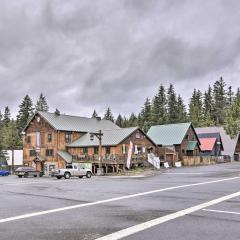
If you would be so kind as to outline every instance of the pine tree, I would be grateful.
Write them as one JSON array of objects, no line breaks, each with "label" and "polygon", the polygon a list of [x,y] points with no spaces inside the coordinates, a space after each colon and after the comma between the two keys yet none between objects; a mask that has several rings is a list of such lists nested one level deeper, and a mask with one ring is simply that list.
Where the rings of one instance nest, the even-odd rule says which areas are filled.
[{"label": "pine tree", "polygon": [[162,124],[166,123],[167,119],[167,100],[165,92],[165,89],[163,85],[160,85],[157,95],[156,94],[152,102],[152,124],[155,125]]},{"label": "pine tree", "polygon": [[213,104],[212,89],[210,85],[209,86],[208,90],[204,93],[203,106],[203,118],[204,126],[212,126],[214,125],[213,112]]},{"label": "pine tree", "polygon": [[189,107],[189,113],[190,121],[193,123],[194,127],[200,127],[204,125],[203,120],[204,122],[203,117],[202,100],[202,94],[200,90],[197,91],[195,88],[194,91],[190,100]]},{"label": "pine tree", "polygon": [[186,122],[187,120],[187,115],[186,108],[184,104],[183,100],[180,95],[178,95],[177,104],[177,108],[178,118],[177,122],[182,123],[182,122]]},{"label": "pine tree", "polygon": [[240,88],[238,88],[234,99],[236,100],[234,101],[240,101]]},{"label": "pine tree", "polygon": [[149,129],[152,123],[151,121],[152,117],[152,113],[151,109],[152,111],[151,103],[148,97],[145,101],[144,105],[140,114],[139,113],[139,118],[138,120],[140,124],[139,126],[143,129],[144,132],[147,132]]},{"label": "pine tree", "polygon": [[137,127],[138,125],[138,120],[135,114],[133,112],[130,116],[129,120],[128,121],[128,126],[131,127]]},{"label": "pine tree", "polygon": [[17,117],[17,126],[19,133],[20,135],[22,131],[27,124],[30,119],[33,115],[33,112],[34,110],[31,98],[27,95],[26,95],[23,100],[22,102],[19,106],[19,111]]},{"label": "pine tree", "polygon": [[10,110],[8,106],[5,107],[2,123],[3,121],[3,127],[7,127],[11,120],[11,115]]},{"label": "pine tree", "polygon": [[14,171],[14,151],[15,149],[19,149],[21,146],[21,140],[19,136],[17,126],[14,120],[13,119],[9,122],[8,126],[4,127],[3,132],[3,146],[4,148],[12,151],[12,174]]},{"label": "pine tree", "polygon": [[114,122],[114,118],[110,109],[110,107],[108,107],[105,113],[104,118],[105,120],[109,120],[113,122]]},{"label": "pine tree", "polygon": [[3,149],[4,151],[3,142],[3,126],[4,128],[3,121],[3,117],[1,113],[1,110],[0,113],[0,166],[6,163],[6,159]]},{"label": "pine tree", "polygon": [[35,110],[38,111],[42,111],[47,112],[49,109],[47,102],[46,97],[41,93],[37,102],[35,106]]},{"label": "pine tree", "polygon": [[170,84],[167,93],[167,109],[168,113],[167,114],[167,119],[168,123],[177,123],[178,119],[177,106],[177,99],[176,94],[174,88],[172,84]]},{"label": "pine tree", "polygon": [[234,101],[228,110],[227,109],[225,121],[225,126],[224,126],[227,133],[228,134],[233,138],[237,136],[240,131],[240,98],[238,98],[236,97]]},{"label": "pine tree", "polygon": [[92,117],[90,118],[97,118],[98,116],[98,115],[95,109],[94,110],[92,114]]},{"label": "pine tree", "polygon": [[214,120],[216,125],[222,125],[224,122],[224,115],[226,104],[226,94],[225,87],[226,85],[222,77],[221,76],[220,80],[215,82],[213,87],[213,91],[214,103],[213,112]]},{"label": "pine tree", "polygon": [[123,126],[123,119],[121,115],[122,114],[119,114],[115,122],[115,124],[122,128]]}]

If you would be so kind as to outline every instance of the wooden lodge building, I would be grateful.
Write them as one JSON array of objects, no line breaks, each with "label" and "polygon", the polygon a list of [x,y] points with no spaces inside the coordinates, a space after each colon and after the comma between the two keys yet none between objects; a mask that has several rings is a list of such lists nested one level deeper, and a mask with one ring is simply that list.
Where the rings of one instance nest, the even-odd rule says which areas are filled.
[{"label": "wooden lodge building", "polygon": [[167,161],[170,165],[174,165],[175,161],[182,161],[184,156],[199,156],[200,152],[200,142],[192,124],[190,123],[180,123],[176,124],[171,124],[152,126],[149,130],[147,134],[158,146],[157,151],[159,157],[161,161]]},{"label": "wooden lodge building", "polygon": [[37,112],[32,118],[24,129],[23,152],[24,165],[29,166],[33,166],[47,174],[53,170],[59,168],[64,168],[66,165],[74,163],[79,164],[87,164],[92,167],[94,174],[99,166],[98,150],[99,142],[96,137],[91,141],[89,133],[101,130],[103,134],[102,139],[102,161],[105,172],[114,172],[125,168],[130,141],[133,145],[132,164],[142,164],[147,158],[147,151],[155,151],[155,144],[140,128],[121,128],[112,122],[107,120],[102,120],[99,118],[90,118],[64,115],[56,111],[55,113],[41,112]]},{"label": "wooden lodge building", "polygon": [[211,156],[218,157],[222,155],[222,151],[224,150],[222,141],[220,133],[219,132],[217,133],[207,133],[197,134],[201,144],[200,146],[201,150],[200,156]]}]

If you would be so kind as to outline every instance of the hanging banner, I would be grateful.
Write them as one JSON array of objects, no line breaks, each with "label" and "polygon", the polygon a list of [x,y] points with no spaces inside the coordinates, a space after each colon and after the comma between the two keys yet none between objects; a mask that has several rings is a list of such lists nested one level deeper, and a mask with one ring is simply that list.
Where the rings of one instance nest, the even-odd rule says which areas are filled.
[{"label": "hanging banner", "polygon": [[135,147],[134,154],[138,154],[138,146],[136,144]]},{"label": "hanging banner", "polygon": [[128,153],[126,165],[127,168],[130,169],[131,160],[133,148],[133,144],[131,140],[130,143]]}]

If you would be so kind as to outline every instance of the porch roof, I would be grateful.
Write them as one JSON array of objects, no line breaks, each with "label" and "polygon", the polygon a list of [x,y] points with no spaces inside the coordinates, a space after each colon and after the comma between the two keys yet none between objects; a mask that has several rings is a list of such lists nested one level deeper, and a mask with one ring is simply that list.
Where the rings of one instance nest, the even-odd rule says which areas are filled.
[{"label": "porch roof", "polygon": [[63,158],[66,162],[67,163],[72,163],[72,155],[65,151],[58,151],[58,155]]},{"label": "porch roof", "polygon": [[195,148],[198,142],[196,141],[189,141],[187,147],[188,152],[189,151],[193,151]]}]

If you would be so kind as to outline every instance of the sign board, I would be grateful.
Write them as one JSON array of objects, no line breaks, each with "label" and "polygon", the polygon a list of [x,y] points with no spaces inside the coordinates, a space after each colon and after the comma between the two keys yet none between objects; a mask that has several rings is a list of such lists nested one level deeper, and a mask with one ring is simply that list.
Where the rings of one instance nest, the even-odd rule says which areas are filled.
[{"label": "sign board", "polygon": [[180,161],[176,161],[178,162],[175,162],[175,167],[182,167],[182,163]]},{"label": "sign board", "polygon": [[164,164],[163,164],[165,168],[169,168],[169,163],[168,162],[164,162]]}]

